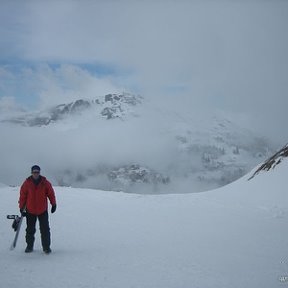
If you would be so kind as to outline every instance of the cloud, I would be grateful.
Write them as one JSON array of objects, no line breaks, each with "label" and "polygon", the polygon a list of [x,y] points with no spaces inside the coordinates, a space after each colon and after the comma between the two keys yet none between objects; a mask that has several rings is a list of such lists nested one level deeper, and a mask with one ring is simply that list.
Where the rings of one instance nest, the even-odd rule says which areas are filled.
[{"label": "cloud", "polygon": [[45,107],[52,104],[59,104],[61,101],[65,103],[79,99],[93,99],[100,95],[104,95],[110,93],[115,93],[121,91],[121,87],[117,87],[107,78],[104,79],[91,74],[90,72],[74,65],[68,65],[66,64],[54,69],[48,66],[43,67],[43,69],[33,71],[35,75],[39,80],[42,86],[41,85],[40,97],[42,106]]},{"label": "cloud", "polygon": [[[84,63],[113,67],[118,73],[118,84],[122,82],[127,88],[134,88],[150,98],[162,99],[168,95],[178,100],[189,96],[189,107],[208,106],[247,114],[260,127],[269,127],[271,121],[278,127],[286,118],[286,112],[284,108],[288,103],[288,85],[286,80],[288,73],[288,38],[287,34],[288,20],[288,3],[284,1],[171,1],[87,1],[84,6],[81,1],[27,1],[19,7],[6,1],[1,13],[2,17],[12,10],[12,15],[1,18],[1,32],[4,36],[1,41],[1,60],[10,59],[16,56],[25,61],[36,63],[53,63],[66,65],[46,74],[40,71],[39,82],[47,86],[41,93],[43,103],[62,96],[74,98],[80,94],[88,95],[97,84],[97,80],[93,79],[77,66]],[[63,89],[61,81],[66,82],[67,89]],[[105,87],[109,89],[110,84],[101,82]],[[123,77],[124,72],[130,71]]]},{"label": "cloud", "polygon": [[[120,86],[108,77],[99,77],[86,69],[81,68],[80,66],[66,64],[58,65],[56,68],[46,64],[40,64],[29,67],[22,67],[20,70],[16,71],[11,67],[0,70],[0,74],[3,76],[0,80],[0,89],[3,95],[10,95],[14,96],[14,100],[18,95],[18,100],[22,98],[21,103],[30,104],[34,101],[34,105],[29,105],[35,108],[43,108],[62,103],[66,103],[80,99],[92,99],[110,93],[114,93],[122,91]],[[7,100],[3,97],[2,102]]]},{"label": "cloud", "polygon": [[17,113],[22,110],[21,106],[17,103],[16,99],[13,97],[12,97],[5,96],[0,98],[0,119],[4,119],[8,116],[12,117],[11,116],[14,112]]},{"label": "cloud", "polygon": [[[176,156],[177,152],[176,141],[169,133],[163,133],[163,124],[155,125],[155,120],[159,120],[156,114],[152,119],[145,117],[132,117],[123,120],[117,119],[107,121],[92,110],[88,110],[80,119],[76,116],[69,118],[58,124],[41,127],[23,127],[7,123],[0,123],[1,136],[0,151],[0,158],[4,164],[0,165],[0,174],[1,182],[17,185],[29,174],[30,167],[34,164],[39,164],[43,169],[43,174],[56,181],[57,176],[62,177],[65,171],[78,172],[84,174],[90,169],[99,169],[103,166],[113,168],[123,165],[138,164],[161,171],[166,169]],[[99,180],[97,174],[94,181],[96,185]]]}]

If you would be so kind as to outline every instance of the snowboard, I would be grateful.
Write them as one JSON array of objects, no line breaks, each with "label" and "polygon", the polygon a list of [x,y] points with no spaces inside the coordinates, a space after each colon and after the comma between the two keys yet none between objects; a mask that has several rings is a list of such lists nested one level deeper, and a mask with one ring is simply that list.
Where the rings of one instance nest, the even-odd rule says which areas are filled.
[{"label": "snowboard", "polygon": [[16,233],[10,248],[10,250],[16,249],[15,248],[17,244],[18,237],[20,232],[21,226],[23,219],[24,216],[22,214],[21,216],[15,215],[7,215],[7,219],[12,219],[14,220],[12,226],[12,227]]}]

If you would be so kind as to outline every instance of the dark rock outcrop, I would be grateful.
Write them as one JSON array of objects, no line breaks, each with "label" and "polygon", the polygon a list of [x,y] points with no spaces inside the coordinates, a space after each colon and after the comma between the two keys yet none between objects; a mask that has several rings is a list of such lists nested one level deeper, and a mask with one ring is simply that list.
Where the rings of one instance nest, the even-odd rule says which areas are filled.
[{"label": "dark rock outcrop", "polygon": [[279,164],[282,162],[283,158],[284,158],[288,157],[288,144],[285,145],[285,146],[269,158],[258,168],[248,180],[249,180],[256,176],[259,172],[264,171],[268,171],[272,168],[273,169]]}]

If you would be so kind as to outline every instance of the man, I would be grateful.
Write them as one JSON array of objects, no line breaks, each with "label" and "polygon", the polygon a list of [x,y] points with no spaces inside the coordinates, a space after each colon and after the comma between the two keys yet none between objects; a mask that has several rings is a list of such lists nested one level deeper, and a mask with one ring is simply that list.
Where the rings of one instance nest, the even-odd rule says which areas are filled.
[{"label": "man", "polygon": [[19,206],[21,214],[26,215],[27,228],[26,229],[26,240],[27,246],[25,250],[26,253],[29,253],[33,251],[35,237],[34,237],[36,230],[36,222],[38,217],[40,226],[41,240],[43,251],[47,254],[51,253],[50,242],[51,244],[50,235],[50,230],[48,216],[48,203],[47,198],[49,199],[51,206],[52,204],[51,213],[54,213],[56,210],[56,201],[55,194],[53,188],[51,184],[44,176],[40,175],[40,168],[37,164],[31,167],[31,173],[32,175],[25,180],[20,189]]}]

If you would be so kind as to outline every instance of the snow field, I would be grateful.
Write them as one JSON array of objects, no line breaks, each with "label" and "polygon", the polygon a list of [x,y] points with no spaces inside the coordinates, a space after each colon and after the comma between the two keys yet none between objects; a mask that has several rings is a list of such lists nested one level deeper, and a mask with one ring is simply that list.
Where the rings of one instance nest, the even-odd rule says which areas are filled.
[{"label": "snow field", "polygon": [[0,187],[1,199],[0,208],[2,212],[0,236],[2,244],[0,248],[0,268],[1,274],[0,287],[18,287],[24,285],[30,287],[60,287],[83,287],[123,288],[132,287],[147,288],[238,287],[283,287],[288,271],[288,233],[287,229],[288,211],[285,175],[287,175],[288,166],[285,161],[271,172],[261,174],[247,183],[248,176],[220,189],[201,193],[162,195],[142,195],[102,191],[96,190],[55,187],[58,204],[56,213],[50,216],[52,239],[52,255],[44,255],[41,249],[39,230],[36,234],[35,251],[30,254],[25,254],[25,222],[20,233],[18,245],[14,251],[8,251],[15,232],[11,228],[11,220],[6,220],[6,214],[17,214],[18,187]]}]

